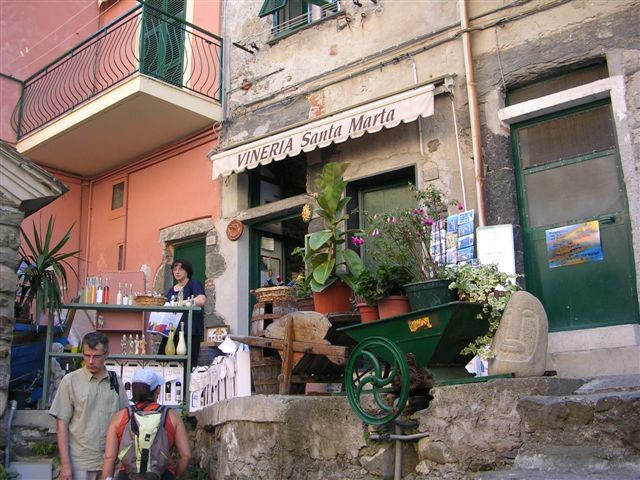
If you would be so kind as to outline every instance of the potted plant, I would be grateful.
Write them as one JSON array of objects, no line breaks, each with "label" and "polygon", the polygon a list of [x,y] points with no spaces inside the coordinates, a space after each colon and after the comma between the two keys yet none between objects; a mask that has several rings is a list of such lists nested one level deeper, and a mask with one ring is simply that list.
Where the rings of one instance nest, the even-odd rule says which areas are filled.
[{"label": "potted plant", "polygon": [[68,263],[67,259],[75,257],[80,251],[74,251],[63,253],[61,251],[69,241],[73,224],[56,244],[52,240],[55,223],[51,216],[48,221],[46,232],[43,237],[33,224],[33,244],[21,227],[22,238],[26,248],[22,244],[18,252],[25,267],[18,272],[19,284],[19,297],[16,307],[17,311],[25,311],[35,299],[35,316],[32,320],[38,325],[42,313],[46,310],[59,313],[63,302],[63,293],[67,288],[67,267],[78,277],[73,266]]},{"label": "potted plant", "polygon": [[354,289],[356,303],[356,307],[360,313],[362,322],[364,323],[380,319],[379,315],[377,302],[383,295],[380,290],[378,281],[368,270],[363,269],[361,273],[355,278]]},{"label": "potted plant", "polygon": [[294,285],[296,297],[297,306],[299,311],[314,311],[314,305],[312,293],[313,293],[308,282],[307,282],[304,274],[298,274],[295,278]]},{"label": "potted plant", "polygon": [[404,265],[383,263],[378,267],[377,272],[378,282],[382,293],[382,297],[378,303],[379,314],[381,319],[398,315],[409,312],[411,310],[408,298],[404,293],[403,286],[413,280],[412,272]]},{"label": "potted plant", "polygon": [[364,267],[358,254],[346,246],[348,236],[357,232],[343,229],[349,216],[344,210],[350,198],[345,196],[346,182],[343,175],[348,165],[332,162],[325,165],[315,183],[319,190],[315,197],[319,208],[315,211],[322,219],[324,228],[308,235],[304,247],[304,260],[308,275],[307,282],[313,292],[315,310],[322,313],[350,311],[355,277],[360,274]]},{"label": "potted plant", "polygon": [[383,215],[368,215],[369,222],[367,248],[375,258],[383,258],[391,264],[398,265],[410,272],[410,279],[404,287],[413,311],[455,300],[455,293],[447,289],[450,281],[444,279],[446,217],[450,206],[457,205],[459,210],[463,207],[455,201],[446,201],[443,193],[437,188],[431,185],[424,189],[418,189],[410,184],[417,205],[411,209],[399,210]]},{"label": "potted plant", "polygon": [[462,355],[474,354],[485,360],[491,359],[494,355],[491,349],[491,344],[502,317],[503,312],[512,296],[519,288],[514,281],[516,276],[499,271],[496,265],[475,265],[465,264],[451,267],[447,272],[447,277],[452,281],[449,287],[452,291],[457,291],[459,300],[479,303],[483,304],[483,314],[489,319],[489,329],[486,334],[477,338],[461,351]]}]

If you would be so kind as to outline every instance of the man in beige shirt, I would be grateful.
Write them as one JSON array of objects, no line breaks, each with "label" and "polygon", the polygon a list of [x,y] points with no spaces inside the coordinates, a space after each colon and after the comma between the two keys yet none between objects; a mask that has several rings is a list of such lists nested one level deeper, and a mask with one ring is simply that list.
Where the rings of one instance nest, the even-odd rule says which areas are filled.
[{"label": "man in beige shirt", "polygon": [[129,404],[121,381],[117,376],[111,378],[104,364],[108,356],[108,337],[101,332],[91,332],[82,339],[82,350],[84,361],[83,367],[63,377],[49,412],[56,420],[57,441],[61,462],[60,480],[99,480],[102,466],[106,434],[111,417],[114,413]]}]

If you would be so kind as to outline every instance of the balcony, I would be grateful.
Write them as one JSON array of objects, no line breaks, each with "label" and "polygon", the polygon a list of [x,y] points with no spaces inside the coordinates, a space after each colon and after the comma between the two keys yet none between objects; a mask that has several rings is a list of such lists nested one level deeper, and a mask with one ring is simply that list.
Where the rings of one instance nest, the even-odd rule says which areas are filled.
[{"label": "balcony", "polygon": [[221,92],[222,39],[198,27],[147,5],[139,5],[24,81],[22,96],[13,114],[12,123],[18,138],[17,149],[40,164],[84,176],[95,176],[125,164],[129,161],[185,137],[222,119]]}]

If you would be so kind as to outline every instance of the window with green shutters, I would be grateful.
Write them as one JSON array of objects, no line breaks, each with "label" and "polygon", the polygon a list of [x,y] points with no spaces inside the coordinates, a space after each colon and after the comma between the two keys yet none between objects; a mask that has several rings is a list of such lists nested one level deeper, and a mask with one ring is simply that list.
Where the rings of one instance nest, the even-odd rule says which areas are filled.
[{"label": "window with green shutters", "polygon": [[[176,86],[182,86],[184,47],[184,25],[172,17],[182,20],[185,19],[186,0],[146,0],[145,4],[154,8],[145,8],[143,18],[143,25],[141,47],[141,72],[148,75]],[[160,10],[169,15],[165,15],[157,10]]]}]

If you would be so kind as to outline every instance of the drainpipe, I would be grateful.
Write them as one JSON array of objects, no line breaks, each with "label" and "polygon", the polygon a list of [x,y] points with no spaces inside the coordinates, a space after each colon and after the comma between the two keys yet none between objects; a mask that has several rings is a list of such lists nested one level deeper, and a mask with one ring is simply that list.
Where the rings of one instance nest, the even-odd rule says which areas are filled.
[{"label": "drainpipe", "polygon": [[411,423],[408,423],[396,421],[394,427],[394,434],[385,433],[379,434],[371,434],[369,438],[373,441],[384,441],[395,440],[395,446],[394,475],[394,480],[400,480],[402,477],[402,471],[403,455],[402,442],[419,440],[428,436],[429,432],[424,432],[406,435],[401,433],[403,426],[415,426]]},{"label": "drainpipe", "polygon": [[479,113],[477,93],[471,46],[471,41],[469,29],[469,23],[466,5],[466,0],[459,0],[460,20],[462,35],[462,40],[469,108],[471,133],[474,167],[478,221],[480,226],[486,226],[486,214],[484,190],[484,165],[482,153]]},{"label": "drainpipe", "polygon": [[6,441],[4,463],[4,467],[5,471],[8,471],[10,463],[11,434],[11,430],[13,418],[17,407],[17,401],[12,399],[9,403],[10,408],[9,413],[7,425]]}]

